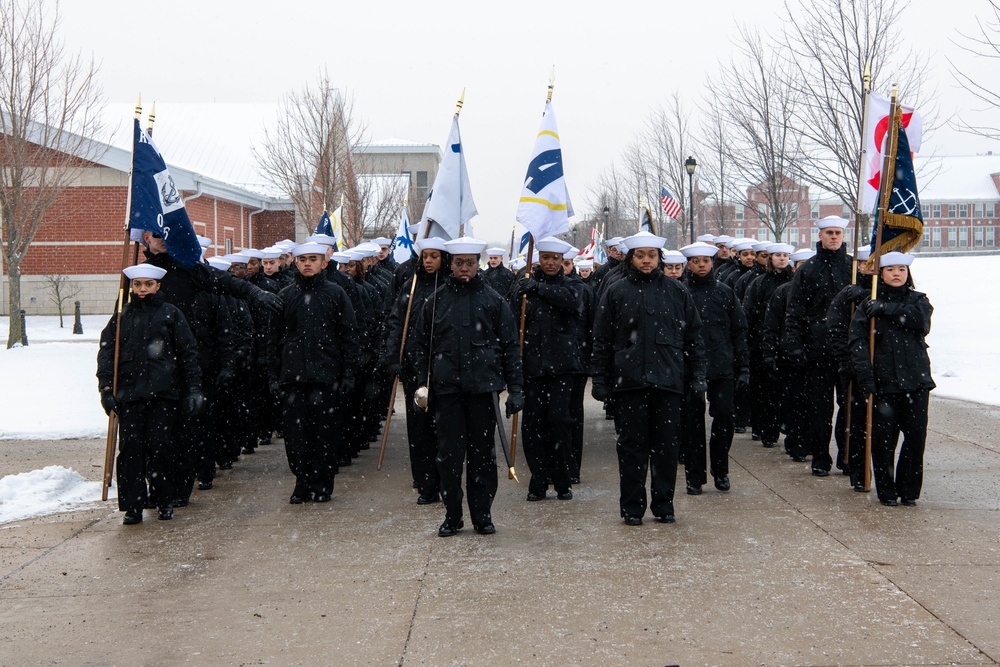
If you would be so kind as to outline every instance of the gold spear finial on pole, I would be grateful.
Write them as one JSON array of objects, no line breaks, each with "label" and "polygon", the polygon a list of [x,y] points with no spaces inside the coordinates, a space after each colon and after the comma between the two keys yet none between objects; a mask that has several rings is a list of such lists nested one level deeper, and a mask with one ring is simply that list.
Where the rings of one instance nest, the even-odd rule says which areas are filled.
[{"label": "gold spear finial on pole", "polygon": [[547,94],[547,101],[551,102],[554,87],[555,73],[555,65],[553,65],[551,70],[548,87]]},{"label": "gold spear finial on pole", "polygon": [[138,120],[141,118],[142,109],[141,100],[141,92],[137,98],[135,109],[135,119]]},{"label": "gold spear finial on pole", "polygon": [[457,102],[456,105],[455,115],[458,116],[462,110],[464,103],[465,90],[464,86],[463,89]]},{"label": "gold spear finial on pole", "polygon": [[155,100],[151,107],[150,112],[148,116],[147,133],[151,136],[153,131],[153,127],[155,119]]}]

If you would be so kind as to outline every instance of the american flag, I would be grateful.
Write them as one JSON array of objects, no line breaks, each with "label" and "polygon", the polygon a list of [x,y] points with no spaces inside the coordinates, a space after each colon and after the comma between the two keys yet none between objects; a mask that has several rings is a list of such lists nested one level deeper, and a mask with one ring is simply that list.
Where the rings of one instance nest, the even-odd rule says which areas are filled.
[{"label": "american flag", "polygon": [[680,215],[682,210],[680,204],[672,196],[666,188],[661,188],[661,198],[662,208],[665,214],[672,218],[677,219]]}]

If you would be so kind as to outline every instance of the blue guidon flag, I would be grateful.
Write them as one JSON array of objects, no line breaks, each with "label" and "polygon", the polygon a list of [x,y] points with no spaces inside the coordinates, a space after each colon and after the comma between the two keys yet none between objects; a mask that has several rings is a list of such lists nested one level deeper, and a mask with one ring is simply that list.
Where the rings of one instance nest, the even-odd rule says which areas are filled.
[{"label": "blue guidon flag", "polygon": [[871,247],[876,249],[879,227],[882,226],[881,245],[877,247],[877,252],[873,252],[869,262],[873,265],[876,257],[893,251],[908,252],[921,243],[923,232],[923,222],[911,151],[906,130],[901,124],[898,129],[898,144],[894,163],[890,167],[892,176],[883,185],[890,185],[891,189],[884,224],[877,210],[872,228]]},{"label": "blue guidon flag", "polygon": [[130,238],[140,242],[144,231],[148,231],[163,238],[169,255],[185,266],[191,267],[201,260],[201,248],[179,192],[166,166],[165,161],[148,134],[141,129],[139,119],[134,119],[133,164],[131,178],[131,197],[129,215]]}]

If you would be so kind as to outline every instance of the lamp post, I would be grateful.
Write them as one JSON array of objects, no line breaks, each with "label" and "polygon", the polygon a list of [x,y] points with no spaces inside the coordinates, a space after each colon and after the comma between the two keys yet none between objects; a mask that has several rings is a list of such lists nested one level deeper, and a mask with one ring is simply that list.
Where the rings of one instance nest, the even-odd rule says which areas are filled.
[{"label": "lamp post", "polygon": [[603,209],[604,226],[603,231],[603,236],[607,239],[608,226],[608,222],[609,218],[610,210],[608,206],[604,206]]},{"label": "lamp post", "polygon": [[689,211],[690,243],[694,243],[695,239],[694,228],[694,211],[693,188],[693,178],[697,165],[697,160],[690,155],[685,162],[684,166],[689,176],[689,193],[690,209]]}]

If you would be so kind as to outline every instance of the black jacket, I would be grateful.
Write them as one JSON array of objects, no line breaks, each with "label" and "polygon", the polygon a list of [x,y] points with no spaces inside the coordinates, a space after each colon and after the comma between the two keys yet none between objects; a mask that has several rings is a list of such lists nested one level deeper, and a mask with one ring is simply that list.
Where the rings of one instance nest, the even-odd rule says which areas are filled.
[{"label": "black jacket", "polygon": [[[143,298],[133,297],[123,309],[121,319],[121,337],[116,400],[120,402],[147,400],[155,398],[179,399],[181,384],[189,391],[201,391],[201,373],[197,358],[197,344],[184,316],[178,308],[167,302],[163,295],[156,293]],[[113,385],[115,336],[117,328],[117,315],[113,315],[101,334],[97,374],[100,388]]]},{"label": "black jacket", "polygon": [[783,335],[786,322],[787,298],[791,288],[791,282],[788,281],[778,287],[771,296],[766,307],[761,335],[761,355],[764,362],[787,364],[789,360],[787,354],[788,350],[783,347]]},{"label": "black jacket", "polygon": [[849,285],[844,288],[835,296],[828,309],[827,316],[827,330],[828,346],[840,369],[850,369],[852,366],[848,344],[849,329],[852,317],[852,306],[856,308],[871,294],[871,276],[859,273],[857,277],[858,281],[856,285]]},{"label": "black jacket", "polygon": [[684,282],[696,305],[702,324],[702,336],[705,346],[705,355],[707,364],[706,379],[711,380],[733,378],[735,373],[748,372],[747,344],[746,340],[747,326],[742,308],[731,288],[717,281],[713,270],[704,279],[688,272]]},{"label": "black jacket", "polygon": [[[526,297],[524,329],[525,333],[522,357],[523,370],[525,378],[535,378],[563,374],[579,374],[583,372],[584,365],[579,353],[579,344],[584,328],[584,308],[577,292],[560,267],[559,272],[553,276],[546,276],[540,268],[536,269],[532,276],[537,286],[537,292]],[[518,282],[510,300],[511,310],[517,313],[514,319],[519,320],[524,292],[527,281]]]},{"label": "black jacket", "polygon": [[851,282],[851,264],[843,245],[836,252],[822,248],[821,242],[817,242],[817,254],[797,268],[794,275],[788,301],[783,343],[787,351],[803,350],[807,360],[830,359],[832,355],[828,345],[826,316],[830,304],[839,291]]},{"label": "black jacket", "polygon": [[294,284],[282,290],[279,295],[284,304],[282,314],[274,318],[268,345],[269,376],[283,385],[299,382],[315,382],[338,388],[343,379],[354,376],[354,367],[359,355],[356,323],[353,308],[344,290],[329,282],[324,274],[307,277],[298,275]]},{"label": "black jacket", "polygon": [[445,394],[498,392],[506,386],[523,388],[522,366],[518,348],[518,336],[514,318],[505,300],[483,282],[478,274],[468,283],[462,283],[451,278],[423,306],[414,332],[415,365],[424,370],[431,358],[431,393]]},{"label": "black jacket", "polygon": [[593,322],[596,309],[596,298],[593,288],[578,273],[575,268],[574,271],[566,276],[582,307],[583,317],[583,328],[578,344],[578,353],[581,360],[582,368],[581,373],[589,373],[592,351],[593,329]]},{"label": "black jacket", "polygon": [[752,267],[741,276],[732,286],[738,300],[742,303],[746,293],[753,281],[767,272],[766,267],[756,262]]},{"label": "black jacket", "polygon": [[406,392],[411,393],[427,379],[427,366],[419,367],[415,364],[417,355],[413,341],[415,325],[425,303],[446,280],[446,273],[427,274],[420,265],[416,273],[404,284],[391,310],[385,326],[385,343],[381,351],[382,363],[388,365],[399,363],[399,352],[402,344],[403,332],[412,287],[413,291],[413,305],[409,306],[410,316],[404,352],[399,375]]},{"label": "black jacket", "polygon": [[780,286],[788,283],[792,278],[793,273],[791,268],[787,267],[779,271],[772,271],[758,277],[751,283],[744,296],[742,303],[748,329],[747,339],[749,355],[756,360],[763,359],[763,337],[764,321],[768,305],[772,296]]},{"label": "black jacket", "polygon": [[[249,305],[243,300],[230,295],[222,295],[223,299],[227,308],[232,328],[233,342],[234,369],[239,373],[249,372],[254,365],[255,360],[260,358],[261,354],[260,341],[256,334],[256,329]],[[262,353],[266,356],[266,345]]]},{"label": "black jacket", "polygon": [[211,388],[214,384],[217,374],[224,369],[235,373],[235,356],[233,323],[224,296],[200,292],[196,294],[193,306],[193,316],[189,323],[197,343],[198,353],[198,360],[202,375],[203,388]]},{"label": "black jacket", "polygon": [[483,273],[483,278],[489,286],[502,296],[505,296],[511,293],[515,275],[510,269],[501,264],[495,268],[491,267],[487,268]]},{"label": "black jacket", "polygon": [[604,384],[616,391],[646,388],[660,389],[682,394],[686,391],[688,378],[706,379],[706,364],[701,321],[694,301],[685,286],[655,270],[648,275],[631,266],[625,268],[625,277],[610,287],[600,300],[595,317],[591,373],[595,384]]},{"label": "black jacket", "polygon": [[593,271],[590,278],[591,285],[594,290],[596,295],[600,295],[601,284],[608,273],[616,267],[620,265],[621,261],[613,258],[609,256],[606,263],[602,265]]},{"label": "black jacket", "polygon": [[934,388],[925,338],[930,330],[933,309],[925,294],[916,291],[905,285],[898,288],[890,287],[880,281],[876,300],[886,302],[886,313],[875,318],[875,340],[874,365],[870,362],[869,339],[869,319],[862,306],[857,309],[851,323],[848,343],[856,375],[862,385],[874,381],[877,394],[907,393],[919,390],[929,390]]}]

